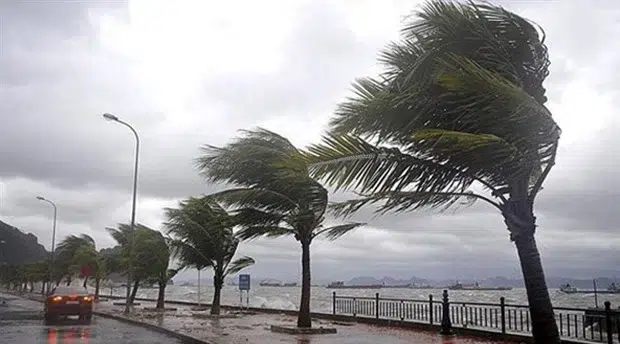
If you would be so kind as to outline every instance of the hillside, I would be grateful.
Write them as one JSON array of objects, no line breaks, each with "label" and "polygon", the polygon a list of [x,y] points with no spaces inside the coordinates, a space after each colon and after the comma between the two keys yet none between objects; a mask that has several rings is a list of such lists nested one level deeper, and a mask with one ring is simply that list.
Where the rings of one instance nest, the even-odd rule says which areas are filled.
[{"label": "hillside", "polygon": [[0,222],[0,243],[5,242],[0,245],[0,261],[9,264],[19,264],[48,258],[49,254],[45,249],[44,246],[38,243],[38,238],[34,235],[30,233],[25,233],[14,227],[1,221]]}]

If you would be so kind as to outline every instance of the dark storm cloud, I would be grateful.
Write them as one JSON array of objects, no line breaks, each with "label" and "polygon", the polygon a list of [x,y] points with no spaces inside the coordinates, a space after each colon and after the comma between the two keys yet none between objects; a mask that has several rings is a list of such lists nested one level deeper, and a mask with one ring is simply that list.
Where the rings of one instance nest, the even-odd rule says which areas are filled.
[{"label": "dark storm cloud", "polygon": [[[138,220],[159,229],[162,218],[161,207],[174,205],[177,198],[211,192],[216,188],[201,181],[192,163],[201,143],[223,144],[240,128],[249,128],[267,122],[286,129],[292,141],[305,143],[318,134],[304,124],[325,123],[334,106],[347,95],[351,80],[368,73],[381,49],[391,37],[367,37],[349,28],[347,17],[354,9],[336,8],[329,2],[312,2],[299,10],[294,26],[279,28],[289,33],[279,55],[282,64],[265,74],[257,65],[257,71],[229,72],[203,80],[194,103],[163,111],[156,94],[146,87],[132,58],[105,48],[99,40],[99,28],[93,18],[102,13],[126,20],[127,3],[113,1],[105,2],[10,2],[0,4],[1,27],[0,66],[0,182],[9,184],[1,214],[13,224],[39,235],[41,242],[49,243],[50,209],[33,198],[40,193],[59,204],[59,237],[72,233],[89,233],[104,247],[113,243],[103,228],[128,221],[134,141],[129,129],[102,120],[101,112],[112,112],[134,125],[142,138]],[[613,38],[620,32],[617,2],[601,1],[594,7],[582,2],[537,2],[503,1],[504,6],[534,20],[545,28],[552,65],[547,87],[550,108],[565,131],[557,163],[536,203],[539,228],[538,241],[548,275],[559,273],[587,276],[592,270],[612,274],[620,264],[617,256],[619,215],[615,208],[619,195],[618,122],[602,115],[617,112],[620,80],[613,71],[620,60],[620,48]],[[335,242],[320,240],[314,242],[312,259],[315,278],[335,278],[359,275],[413,275],[446,278],[457,276],[520,275],[516,253],[499,212],[481,201],[471,207],[441,213],[429,211],[375,217],[371,209],[364,209],[349,220],[368,222],[370,226],[353,232]],[[291,237],[275,240],[261,239],[241,245],[239,253],[254,256],[258,263],[253,271],[283,279],[299,273],[300,245]],[[175,128],[187,108],[196,113],[189,124]],[[567,93],[575,84],[595,94],[591,100],[578,93]],[[351,193],[332,195],[333,202],[351,197]],[[254,63],[249,52],[246,68]],[[329,218],[330,223],[343,222]]]},{"label": "dark storm cloud", "polygon": [[195,173],[192,160],[204,139],[190,133],[171,137],[170,133],[162,133],[163,116],[151,104],[149,96],[142,91],[126,58],[103,51],[98,44],[96,30],[89,18],[90,13],[122,14],[123,3],[111,1],[106,5],[99,2],[42,2],[12,3],[3,8],[1,40],[2,69],[8,71],[1,76],[0,105],[0,144],[3,162],[0,166],[0,176],[7,178],[26,177],[35,180],[43,180],[62,189],[82,189],[94,184],[102,187],[123,190],[131,185],[134,140],[131,133],[125,128],[112,123],[106,123],[101,117],[102,112],[112,112],[129,122],[139,131],[142,141],[141,173],[140,184],[142,194],[166,197],[176,197],[208,191]]}]

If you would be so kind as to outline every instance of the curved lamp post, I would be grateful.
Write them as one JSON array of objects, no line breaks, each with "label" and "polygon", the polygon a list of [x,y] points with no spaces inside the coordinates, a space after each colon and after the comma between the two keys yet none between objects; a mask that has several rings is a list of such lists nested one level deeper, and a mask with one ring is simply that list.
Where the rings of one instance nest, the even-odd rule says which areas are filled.
[{"label": "curved lamp post", "polygon": [[40,201],[46,202],[52,205],[54,211],[53,216],[53,226],[51,246],[51,256],[50,260],[51,260],[49,269],[48,273],[49,273],[47,289],[48,294],[50,292],[53,278],[53,273],[55,257],[55,238],[56,232],[57,212],[57,208],[55,203],[41,196],[35,197]]},{"label": "curved lamp post", "polygon": [[125,306],[125,314],[130,313],[130,304],[129,304],[131,289],[131,284],[133,272],[133,266],[132,259],[135,234],[135,222],[136,208],[137,188],[138,170],[139,154],[140,142],[139,137],[135,129],[129,124],[121,120],[116,116],[105,112],[102,116],[103,116],[105,120],[116,122],[125,126],[131,130],[135,137],[136,142],[135,151],[134,171],[133,180],[133,184],[132,205],[130,226],[132,230],[129,253],[130,257],[129,262],[129,267],[127,277],[126,299]]}]

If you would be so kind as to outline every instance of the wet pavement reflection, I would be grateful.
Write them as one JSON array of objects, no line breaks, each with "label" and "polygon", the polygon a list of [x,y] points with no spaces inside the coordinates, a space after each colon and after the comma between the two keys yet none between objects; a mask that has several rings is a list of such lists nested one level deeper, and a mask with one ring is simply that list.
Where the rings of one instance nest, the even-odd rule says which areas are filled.
[{"label": "wet pavement reflection", "polygon": [[0,343],[39,344],[119,344],[124,343],[147,344],[153,343],[158,344],[170,344],[182,343],[178,340],[143,328],[130,325],[110,319],[95,316],[90,325],[76,319],[65,319],[51,325],[45,325],[42,316],[43,305],[38,302],[20,299],[9,295],[4,295],[7,299],[7,304],[0,308]]}]

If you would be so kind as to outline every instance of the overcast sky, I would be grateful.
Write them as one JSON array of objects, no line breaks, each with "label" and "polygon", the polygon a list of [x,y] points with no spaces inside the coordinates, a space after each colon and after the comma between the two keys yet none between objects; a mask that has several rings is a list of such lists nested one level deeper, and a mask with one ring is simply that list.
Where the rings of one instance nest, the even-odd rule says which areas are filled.
[{"label": "overcast sky", "polygon": [[[102,112],[114,113],[134,126],[142,139],[137,220],[159,230],[163,219],[162,207],[175,205],[181,198],[210,192],[215,188],[201,181],[191,163],[201,144],[223,145],[242,128],[265,127],[286,136],[299,147],[319,139],[336,104],[349,94],[350,84],[356,77],[378,73],[377,54],[389,41],[397,39],[402,17],[418,7],[419,1],[377,0],[301,1],[128,1],[1,1],[0,5],[0,219],[39,237],[39,241],[50,249],[52,208],[34,198],[39,194],[58,203],[58,241],[68,234],[89,233],[101,248],[115,244],[103,228],[129,221],[134,140],[128,128],[102,120]],[[558,160],[537,202],[538,242],[548,276],[620,276],[620,197],[620,118],[620,3],[612,0],[580,1],[512,1],[496,2],[538,23],[545,29],[552,63],[547,85],[550,108],[563,130]],[[479,278],[498,275],[520,276],[516,252],[500,215],[482,202],[473,207],[443,214],[428,213],[372,218],[369,210],[356,217],[370,225],[333,243],[317,241],[312,245],[312,270],[314,279],[350,278],[357,275],[446,278]],[[300,269],[300,246],[291,238],[257,240],[240,246],[239,253],[253,256],[258,261],[251,274],[281,279],[296,279]]]}]

